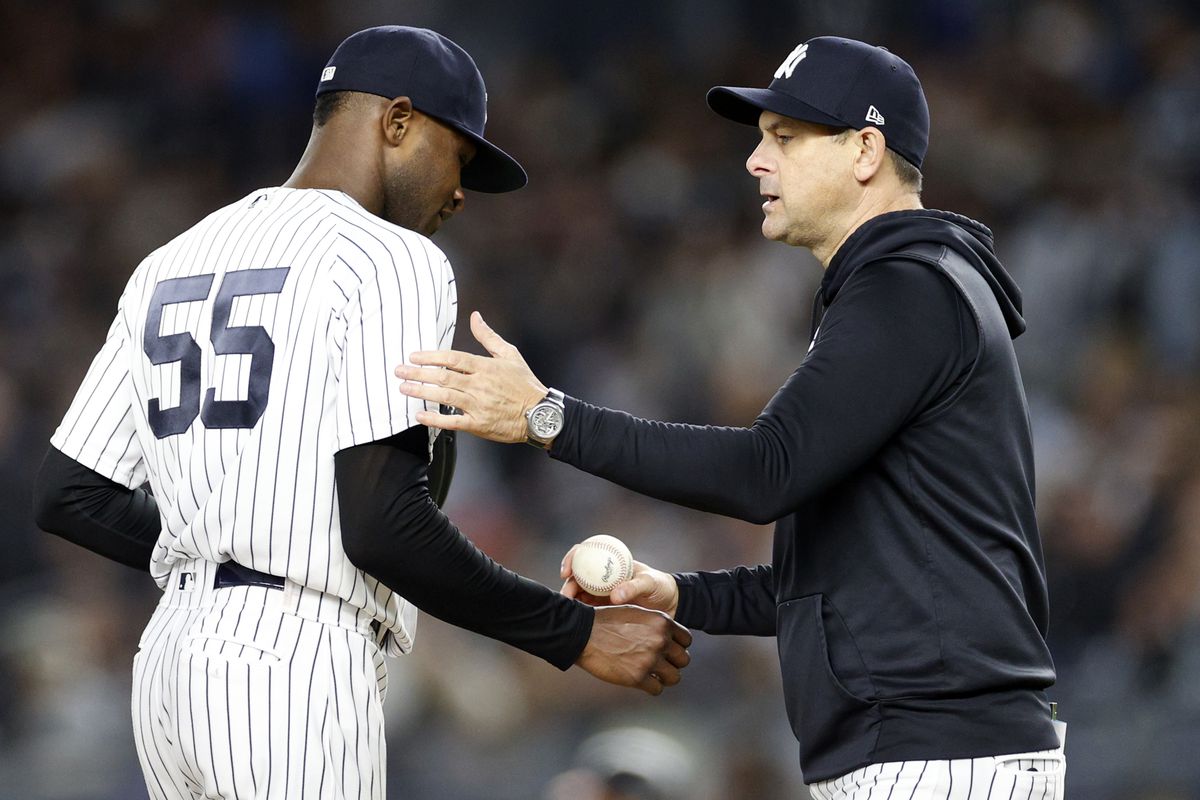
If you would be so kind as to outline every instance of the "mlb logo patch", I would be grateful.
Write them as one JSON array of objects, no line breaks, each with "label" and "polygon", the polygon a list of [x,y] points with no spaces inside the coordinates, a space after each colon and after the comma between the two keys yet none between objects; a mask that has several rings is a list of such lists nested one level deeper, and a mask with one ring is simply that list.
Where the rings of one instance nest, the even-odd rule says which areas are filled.
[{"label": "mlb logo patch", "polygon": [[333,78],[336,71],[336,66],[331,66],[324,69],[321,75],[320,82],[324,82],[329,80]]}]

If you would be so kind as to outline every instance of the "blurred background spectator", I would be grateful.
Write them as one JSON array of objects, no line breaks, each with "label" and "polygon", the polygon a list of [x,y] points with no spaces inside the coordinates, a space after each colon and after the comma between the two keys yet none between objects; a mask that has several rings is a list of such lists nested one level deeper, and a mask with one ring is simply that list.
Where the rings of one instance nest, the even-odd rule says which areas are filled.
[{"label": "blurred background spectator", "polygon": [[[128,715],[130,661],[158,593],[148,578],[38,533],[29,518],[30,485],[48,439],[105,333],[126,278],[142,257],[216,207],[287,177],[308,135],[315,79],[334,45],[359,27],[396,22],[437,28],[474,54],[490,87],[489,135],[529,167],[531,186],[510,197],[469,196],[467,213],[436,239],[454,263],[460,289],[460,346],[472,347],[464,316],[478,308],[556,387],[644,415],[681,421],[747,424],[803,355],[819,266],[805,254],[760,240],[757,188],[741,168],[757,134],[711,115],[702,98],[713,83],[762,84],[797,41],[826,33],[884,44],[913,63],[926,88],[934,121],[924,203],[977,217],[997,230],[998,251],[1023,288],[1029,331],[1018,340],[1037,447],[1039,507],[1051,586],[1051,643],[1061,678],[1053,693],[1070,725],[1068,796],[1087,800],[1200,798],[1200,107],[1200,6],[1166,0],[824,0],[770,3],[705,0],[554,2],[307,0],[242,2],[119,0],[5,0],[0,22],[0,288],[0,798],[144,798]],[[425,618],[416,655],[390,663],[389,755],[392,796],[446,800],[595,797],[781,798],[805,796],[782,706],[773,641],[698,636],[684,684],[658,700],[605,686]],[[521,449],[465,441],[448,513],[498,560],[555,586],[559,559],[570,544],[600,530],[621,536],[642,559],[665,569],[713,568],[768,559],[770,529],[655,504]]]}]

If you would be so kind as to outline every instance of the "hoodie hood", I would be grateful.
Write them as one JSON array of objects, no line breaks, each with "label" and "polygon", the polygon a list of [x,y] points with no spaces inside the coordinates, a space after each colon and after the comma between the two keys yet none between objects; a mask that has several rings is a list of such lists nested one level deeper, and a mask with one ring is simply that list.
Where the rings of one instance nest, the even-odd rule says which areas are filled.
[{"label": "hoodie hood", "polygon": [[887,213],[867,221],[846,240],[832,258],[822,281],[819,296],[827,307],[849,277],[865,264],[884,259],[902,257],[913,245],[931,243],[947,246],[963,257],[986,280],[1004,316],[1010,336],[1014,339],[1025,330],[1020,289],[995,255],[993,234],[986,226],[967,217],[949,212],[927,209],[917,209]]}]

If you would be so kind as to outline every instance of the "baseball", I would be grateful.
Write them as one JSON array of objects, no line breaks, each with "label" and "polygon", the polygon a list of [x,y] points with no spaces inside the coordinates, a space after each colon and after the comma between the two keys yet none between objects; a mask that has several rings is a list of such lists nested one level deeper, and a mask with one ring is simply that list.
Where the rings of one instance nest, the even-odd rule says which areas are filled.
[{"label": "baseball", "polygon": [[610,535],[600,534],[588,538],[577,546],[572,557],[571,570],[575,581],[589,594],[602,597],[608,595],[615,586],[633,576],[633,560],[631,552],[623,542]]}]

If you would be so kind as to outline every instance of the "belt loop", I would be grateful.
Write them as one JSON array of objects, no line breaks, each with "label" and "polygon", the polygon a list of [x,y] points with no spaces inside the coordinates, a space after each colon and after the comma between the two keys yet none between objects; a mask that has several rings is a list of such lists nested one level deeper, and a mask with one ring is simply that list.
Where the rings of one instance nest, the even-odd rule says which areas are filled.
[{"label": "belt loop", "polygon": [[284,609],[294,610],[298,608],[300,591],[302,587],[293,581],[285,579],[283,590],[282,604]]}]

